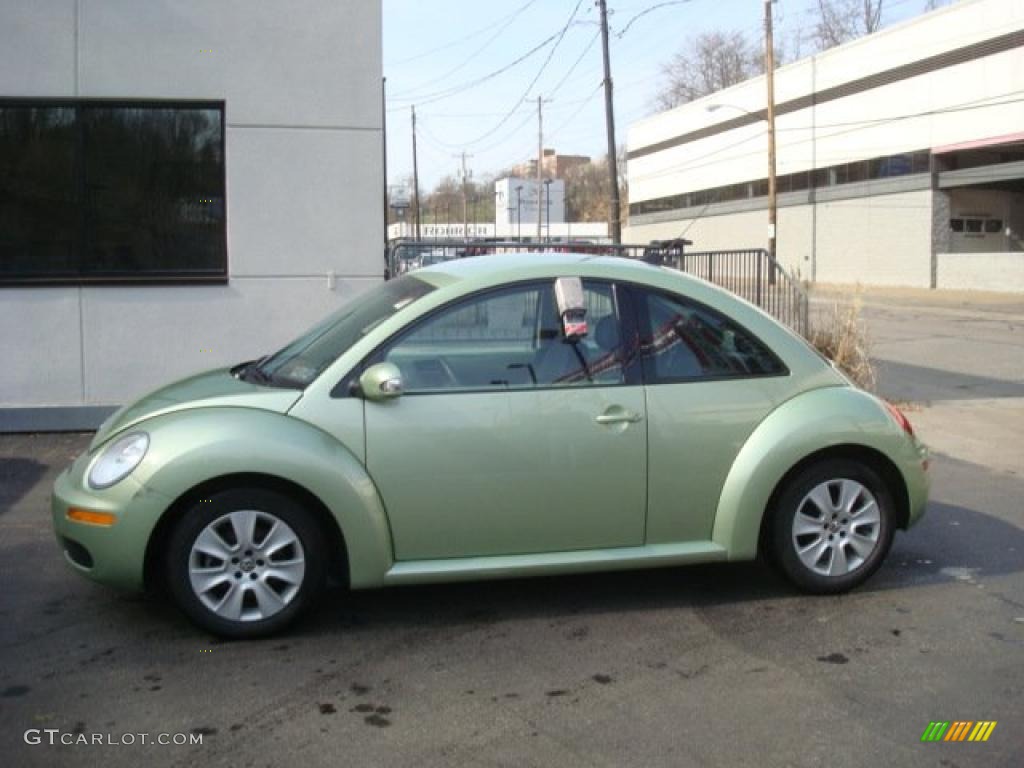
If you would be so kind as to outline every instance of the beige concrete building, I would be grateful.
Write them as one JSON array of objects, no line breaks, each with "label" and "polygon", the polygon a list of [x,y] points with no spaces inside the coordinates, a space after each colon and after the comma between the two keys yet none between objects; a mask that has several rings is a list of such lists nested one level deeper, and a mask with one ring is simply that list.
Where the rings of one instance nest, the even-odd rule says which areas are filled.
[{"label": "beige concrete building", "polygon": [[[589,164],[591,160],[590,156],[574,155],[560,155],[554,149],[544,148],[541,168],[543,178],[564,179],[568,171],[579,166]],[[523,178],[535,178],[537,174],[537,160],[534,158],[526,162],[517,165],[512,168],[513,175]]]}]

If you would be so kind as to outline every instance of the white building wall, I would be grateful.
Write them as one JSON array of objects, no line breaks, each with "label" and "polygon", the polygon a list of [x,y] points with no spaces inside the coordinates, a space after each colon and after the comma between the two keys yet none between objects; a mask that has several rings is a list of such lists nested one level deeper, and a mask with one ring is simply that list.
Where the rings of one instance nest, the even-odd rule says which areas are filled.
[{"label": "white building wall", "polygon": [[[784,174],[897,153],[945,146],[978,139],[1019,133],[1024,125],[1024,68],[1019,47],[777,116],[777,173]],[[775,75],[775,102],[779,104],[899,66],[1024,28],[1024,3],[1019,0],[964,0],[951,6],[780,68]],[[767,177],[767,123],[759,122],[628,160],[631,202]],[[765,108],[765,78],[758,77],[682,106],[652,116],[628,126],[627,148],[629,152]]]},{"label": "white building wall", "polygon": [[224,0],[38,0],[31,3],[5,3],[0,10],[0,96],[212,99],[225,101],[228,284],[204,286],[12,287],[0,289],[0,394],[0,407],[119,404],[159,384],[194,371],[246,359],[273,349],[325,314],[382,279],[384,263],[381,96],[381,4],[379,0],[295,0],[287,4]]},{"label": "white building wall", "polygon": [[[546,224],[549,220],[553,224],[565,221],[565,181],[561,179],[552,179],[549,185],[532,178],[508,177],[495,181],[495,218],[498,225],[532,224],[535,234],[539,209],[542,223]],[[516,188],[522,188],[517,196]]]},{"label": "white building wall", "polygon": [[[888,155],[948,147],[978,140],[1020,140],[1024,117],[1022,48],[1007,50],[834,99],[819,100],[777,117],[777,171],[780,175]],[[934,198],[925,175],[897,190],[889,182],[827,187],[816,206],[783,204],[778,213],[778,256],[783,264],[822,281],[929,287],[932,279],[933,227],[946,225],[941,217],[933,222]],[[1024,4],[1018,0],[963,0],[958,3],[779,69],[776,74],[776,102],[781,104],[973,44],[1024,30]],[[762,120],[628,160],[631,203],[767,177],[767,124]],[[767,246],[767,200],[762,196],[745,205],[710,205],[706,210],[634,216],[628,222],[624,236],[630,242],[677,237],[684,233],[698,251]],[[626,146],[629,153],[765,109],[765,81],[759,77],[630,125]],[[1013,232],[1005,239],[1010,249],[1019,237],[1015,201],[1004,215]]]},{"label": "white building wall", "polygon": [[937,255],[937,287],[941,289],[972,290],[1003,292],[1013,291],[1024,292],[1024,253],[964,253],[942,253]]},{"label": "white building wall", "polygon": [[[903,193],[782,207],[778,211],[778,253],[782,266],[797,273],[803,279],[811,279],[815,248],[817,252],[816,280],[822,282],[929,287],[931,268],[931,190]],[[693,242],[692,250],[728,250],[766,247],[766,211],[758,210],[740,213],[626,227],[624,241],[642,243],[654,239],[671,239],[683,236]]]}]

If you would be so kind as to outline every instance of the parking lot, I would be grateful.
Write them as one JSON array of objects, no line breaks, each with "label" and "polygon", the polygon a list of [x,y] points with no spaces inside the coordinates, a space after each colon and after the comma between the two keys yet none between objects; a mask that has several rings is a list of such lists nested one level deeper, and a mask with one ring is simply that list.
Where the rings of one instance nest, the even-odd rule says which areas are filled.
[{"label": "parking lot", "polygon": [[[49,529],[48,494],[56,474],[88,444],[88,434],[0,436],[0,752],[6,765],[312,765],[439,766],[868,765],[1019,766],[1024,742],[1024,302],[925,297],[876,292],[864,298],[883,395],[909,403],[909,416],[934,451],[931,507],[919,526],[897,538],[888,562],[864,588],[839,598],[804,597],[762,564],[718,565],[644,572],[329,594],[317,612],[286,636],[259,642],[223,643],[197,631],[162,600],[116,594],[77,578],[62,562]],[[197,734],[202,745],[27,745],[28,729],[55,729],[68,734]],[[925,726],[934,720],[998,721],[988,743],[920,743]]]}]

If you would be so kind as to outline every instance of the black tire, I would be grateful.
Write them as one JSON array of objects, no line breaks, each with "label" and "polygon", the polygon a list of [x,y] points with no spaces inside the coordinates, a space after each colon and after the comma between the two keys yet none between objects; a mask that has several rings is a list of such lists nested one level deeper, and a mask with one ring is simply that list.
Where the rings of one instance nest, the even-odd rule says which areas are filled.
[{"label": "black tire", "polygon": [[[844,459],[830,459],[808,466],[792,478],[778,495],[773,514],[771,537],[771,557],[791,582],[803,591],[818,594],[833,594],[848,591],[865,582],[882,564],[891,546],[895,525],[895,507],[890,490],[872,467],[860,462]],[[857,553],[849,536],[855,533],[871,535],[871,525],[855,516],[831,515],[821,520],[823,531],[796,535],[794,521],[809,493],[823,484],[842,480],[851,480],[859,484],[873,496],[878,510],[877,536],[873,551],[863,557]],[[836,555],[835,548],[842,547],[842,562],[848,563],[849,570],[839,575],[821,573],[805,563],[798,552],[798,546],[806,547],[809,553],[822,546],[826,549],[816,567],[824,569],[830,567]],[[809,501],[801,521],[806,522],[819,508]],[[829,498],[835,503],[837,487],[834,483],[826,487],[831,491]],[[860,496],[862,507],[867,497]],[[853,509],[859,508],[854,498]],[[825,526],[836,525],[835,530]],[[853,523],[842,524],[852,519]]]},{"label": "black tire", "polygon": [[[171,532],[165,557],[165,572],[170,593],[178,607],[199,627],[221,637],[239,639],[263,637],[281,631],[314,603],[322,593],[326,575],[326,555],[322,533],[313,516],[285,494],[259,488],[227,489],[197,501],[182,517]],[[194,544],[207,527],[231,513],[248,510],[256,511],[259,515],[253,540],[267,542],[269,535],[266,531],[274,519],[285,523],[299,543],[284,549],[281,557],[292,562],[298,553],[304,562],[304,569],[295,586],[276,581],[271,570],[276,564],[268,556],[266,561],[259,559],[258,548],[250,558],[240,551],[235,553],[242,561],[237,570],[226,560],[222,561],[229,572],[226,590],[238,589],[250,606],[249,613],[258,613],[262,607],[253,595],[243,594],[255,588],[285,590],[285,605],[266,617],[252,616],[236,620],[219,615],[193,589],[190,573]],[[217,600],[217,591],[206,592],[206,600]],[[219,568],[215,557],[212,568]],[[260,584],[249,585],[249,579]]]}]

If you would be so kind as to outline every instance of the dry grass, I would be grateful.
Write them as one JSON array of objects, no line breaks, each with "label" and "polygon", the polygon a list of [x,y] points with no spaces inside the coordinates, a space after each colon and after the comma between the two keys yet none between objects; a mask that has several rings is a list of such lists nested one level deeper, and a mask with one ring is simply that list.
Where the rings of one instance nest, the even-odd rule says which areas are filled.
[{"label": "dry grass", "polygon": [[870,340],[861,313],[861,303],[858,296],[847,306],[841,308],[836,304],[831,312],[824,316],[812,326],[810,333],[810,341],[819,351],[831,360],[860,387],[868,391],[874,391],[876,383],[876,373],[870,359]]}]

